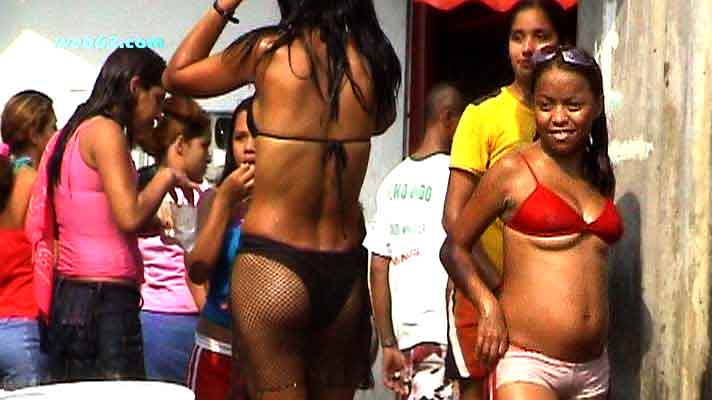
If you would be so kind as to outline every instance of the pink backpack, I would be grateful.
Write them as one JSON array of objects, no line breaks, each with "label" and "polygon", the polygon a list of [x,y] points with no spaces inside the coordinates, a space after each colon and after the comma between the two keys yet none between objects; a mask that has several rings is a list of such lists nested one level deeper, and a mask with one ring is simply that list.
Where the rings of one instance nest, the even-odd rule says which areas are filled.
[{"label": "pink backpack", "polygon": [[45,322],[49,323],[53,289],[55,268],[57,260],[57,228],[53,203],[52,199],[48,198],[49,177],[48,172],[48,164],[59,136],[58,131],[50,139],[42,155],[37,173],[37,178],[33,185],[25,223],[25,233],[30,242],[32,249],[32,260],[34,272],[34,288],[40,316]]}]

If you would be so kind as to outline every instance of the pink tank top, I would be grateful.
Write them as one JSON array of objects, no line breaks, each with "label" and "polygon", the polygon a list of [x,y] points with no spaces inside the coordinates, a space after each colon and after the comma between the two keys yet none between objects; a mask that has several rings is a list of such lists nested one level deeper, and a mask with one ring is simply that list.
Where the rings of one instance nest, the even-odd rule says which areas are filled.
[{"label": "pink tank top", "polygon": [[[144,264],[144,282],[141,288],[141,294],[143,301],[142,310],[165,313],[178,314],[195,314],[199,312],[186,280],[187,276],[184,259],[184,248],[177,244],[167,244],[160,235],[139,238],[138,242]],[[161,207],[171,209],[171,215],[174,204],[187,205],[187,200],[179,189],[176,194],[178,196],[177,203],[169,194],[165,195]],[[202,194],[195,189],[194,194],[194,199],[200,199]]]},{"label": "pink tank top", "polygon": [[[80,153],[79,142],[82,135],[95,119],[82,122],[66,146],[62,162],[60,181],[56,188],[54,197],[59,235],[57,272],[67,277],[120,278],[133,280],[139,283],[143,282],[143,265],[136,234],[120,231],[113,215],[98,172],[86,165]],[[134,179],[137,183],[138,176],[134,167]]]},{"label": "pink tank top", "polygon": [[186,271],[184,261],[184,250],[178,245],[164,243],[160,236],[153,236],[139,239],[139,245],[143,258],[145,267],[144,272],[144,283],[141,288],[141,293],[143,301],[143,310],[166,313],[195,314],[199,312],[186,281]]}]

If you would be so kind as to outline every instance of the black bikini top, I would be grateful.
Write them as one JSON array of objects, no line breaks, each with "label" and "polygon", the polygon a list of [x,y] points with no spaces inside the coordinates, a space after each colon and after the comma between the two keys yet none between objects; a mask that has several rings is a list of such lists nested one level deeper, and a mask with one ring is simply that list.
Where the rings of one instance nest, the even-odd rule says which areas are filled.
[{"label": "black bikini top", "polygon": [[339,140],[331,139],[300,137],[294,137],[261,131],[256,125],[253,114],[253,108],[254,100],[247,107],[247,125],[250,132],[253,137],[262,136],[275,139],[283,140],[298,141],[310,143],[326,144],[327,148],[323,158],[325,162],[333,156],[335,159],[337,172],[336,176],[337,180],[337,190],[341,211],[341,218],[344,219],[345,215],[343,196],[343,172],[346,167],[348,159],[344,144],[353,143],[369,143],[371,139],[343,139]]},{"label": "black bikini top", "polygon": [[368,143],[371,139],[344,139],[340,140],[319,138],[295,137],[265,132],[261,131],[256,125],[253,114],[253,106],[254,102],[250,102],[247,108],[247,122],[248,128],[253,137],[263,136],[275,139],[319,143],[327,144],[327,150],[325,154],[325,160],[333,156],[336,158],[339,175],[347,163],[347,155],[343,144],[352,143]]}]

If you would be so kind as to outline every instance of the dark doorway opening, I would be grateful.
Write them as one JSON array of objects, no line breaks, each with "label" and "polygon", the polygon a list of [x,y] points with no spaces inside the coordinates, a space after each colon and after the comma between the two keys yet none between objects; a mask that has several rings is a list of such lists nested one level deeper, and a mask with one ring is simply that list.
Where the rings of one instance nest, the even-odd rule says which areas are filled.
[{"label": "dark doorway opening", "polygon": [[[408,155],[416,148],[422,137],[424,129],[424,103],[425,97],[432,86],[440,81],[448,81],[458,86],[469,100],[475,99],[511,82],[513,77],[509,60],[507,46],[508,38],[507,13],[495,11],[484,5],[476,3],[464,4],[448,12],[439,10],[429,5],[417,1],[412,3],[410,49],[410,86]],[[577,5],[568,9],[566,13],[566,35],[575,44]]]}]

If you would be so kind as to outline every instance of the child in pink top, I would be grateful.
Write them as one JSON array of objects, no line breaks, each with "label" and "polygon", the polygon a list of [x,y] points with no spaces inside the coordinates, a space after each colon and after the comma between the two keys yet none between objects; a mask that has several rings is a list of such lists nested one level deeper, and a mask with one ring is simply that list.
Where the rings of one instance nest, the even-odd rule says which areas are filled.
[{"label": "child in pink top", "polygon": [[[201,286],[188,284],[184,260],[184,248],[188,249],[192,244],[191,238],[183,233],[195,232],[195,226],[179,226],[176,213],[180,210],[187,212],[196,212],[194,205],[179,192],[165,195],[158,214],[167,220],[169,234],[162,233],[138,239],[144,262],[144,282],[141,292],[144,303],[141,313],[141,320],[143,328],[144,359],[147,379],[184,383],[198,319],[198,312],[205,300],[205,289]],[[210,137],[209,133],[210,123],[206,113],[193,99],[173,95],[165,101],[162,118],[151,136],[142,137],[139,141],[140,146],[157,160],[157,166],[173,168],[182,171],[196,183],[201,181],[206,170],[209,153]],[[142,171],[155,171],[150,167]]]}]

